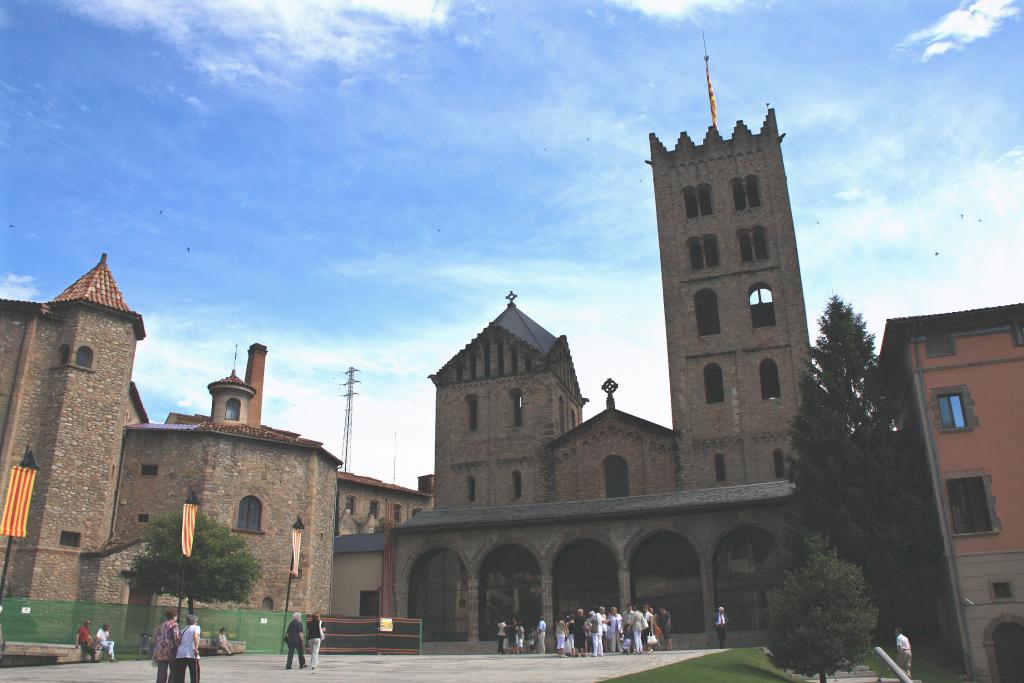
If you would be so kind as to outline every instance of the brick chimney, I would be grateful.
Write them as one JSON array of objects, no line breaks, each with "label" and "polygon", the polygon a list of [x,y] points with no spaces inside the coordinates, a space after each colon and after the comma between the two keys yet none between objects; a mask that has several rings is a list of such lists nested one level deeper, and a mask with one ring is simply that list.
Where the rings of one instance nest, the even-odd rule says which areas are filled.
[{"label": "brick chimney", "polygon": [[264,376],[266,361],[267,347],[259,343],[253,343],[248,349],[248,359],[244,381],[256,390],[256,394],[249,402],[247,424],[257,427],[261,426],[262,401],[264,390]]}]

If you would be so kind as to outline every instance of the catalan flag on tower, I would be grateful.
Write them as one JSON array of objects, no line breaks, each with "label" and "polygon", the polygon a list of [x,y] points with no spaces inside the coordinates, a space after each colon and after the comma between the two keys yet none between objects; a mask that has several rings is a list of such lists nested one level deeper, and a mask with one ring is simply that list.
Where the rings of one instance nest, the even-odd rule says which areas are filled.
[{"label": "catalan flag on tower", "polygon": [[30,449],[26,448],[26,453],[20,465],[13,467],[9,480],[8,489],[0,522],[0,535],[21,538],[27,536],[27,518],[35,480],[38,467]]},{"label": "catalan flag on tower", "polygon": [[196,515],[199,502],[192,490],[190,490],[189,495],[183,507],[183,516],[181,536],[182,552],[184,557],[190,557],[192,553],[195,529]]}]

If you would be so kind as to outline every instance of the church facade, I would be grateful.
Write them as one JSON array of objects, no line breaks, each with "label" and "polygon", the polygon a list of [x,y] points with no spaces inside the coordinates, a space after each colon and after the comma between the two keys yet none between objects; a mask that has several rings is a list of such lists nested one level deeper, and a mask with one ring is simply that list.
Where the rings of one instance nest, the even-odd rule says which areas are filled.
[{"label": "church facade", "polygon": [[783,512],[793,490],[786,473],[788,425],[798,406],[797,383],[809,356],[804,305],[794,229],[775,113],[771,109],[759,132],[753,133],[740,121],[727,141],[712,126],[699,146],[683,133],[672,151],[651,134],[651,164],[654,181],[668,348],[672,428],[617,410],[612,379],[604,383],[606,409],[582,421],[584,403],[566,336],[555,336],[519,309],[512,294],[504,311],[430,377],[436,387],[435,505],[395,529],[394,602],[396,615],[422,618],[427,650],[457,652],[492,648],[498,621],[517,616],[528,624],[583,608],[641,602],[670,609],[676,647],[705,647],[711,640],[710,616],[718,604],[728,607],[734,643],[763,643],[768,590],[780,580]]}]

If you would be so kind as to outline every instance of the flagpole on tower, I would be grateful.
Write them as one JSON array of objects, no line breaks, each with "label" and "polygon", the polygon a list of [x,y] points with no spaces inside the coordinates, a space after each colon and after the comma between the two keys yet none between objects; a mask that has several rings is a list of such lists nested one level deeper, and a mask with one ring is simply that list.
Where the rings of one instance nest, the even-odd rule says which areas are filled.
[{"label": "flagpole on tower", "polygon": [[710,76],[709,63],[709,56],[707,52],[706,39],[702,31],[702,39],[704,46],[704,59],[706,67],[706,77],[712,123],[712,128],[717,129],[717,110],[715,98]]}]

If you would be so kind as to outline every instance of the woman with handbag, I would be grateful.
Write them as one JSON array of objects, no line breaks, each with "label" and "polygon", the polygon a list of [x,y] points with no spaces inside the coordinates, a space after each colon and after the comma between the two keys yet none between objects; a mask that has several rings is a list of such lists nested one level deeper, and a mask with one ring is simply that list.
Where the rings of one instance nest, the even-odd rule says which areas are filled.
[{"label": "woman with handbag", "polygon": [[189,672],[190,683],[200,683],[199,646],[201,629],[198,623],[198,616],[190,613],[187,618],[188,625],[185,630],[181,632],[174,665],[174,683],[184,683],[186,668]]},{"label": "woman with handbag", "polygon": [[319,612],[314,612],[307,626],[307,639],[310,646],[311,656],[310,666],[313,673],[318,672],[319,658],[319,652],[322,640],[326,635],[321,616]]}]

